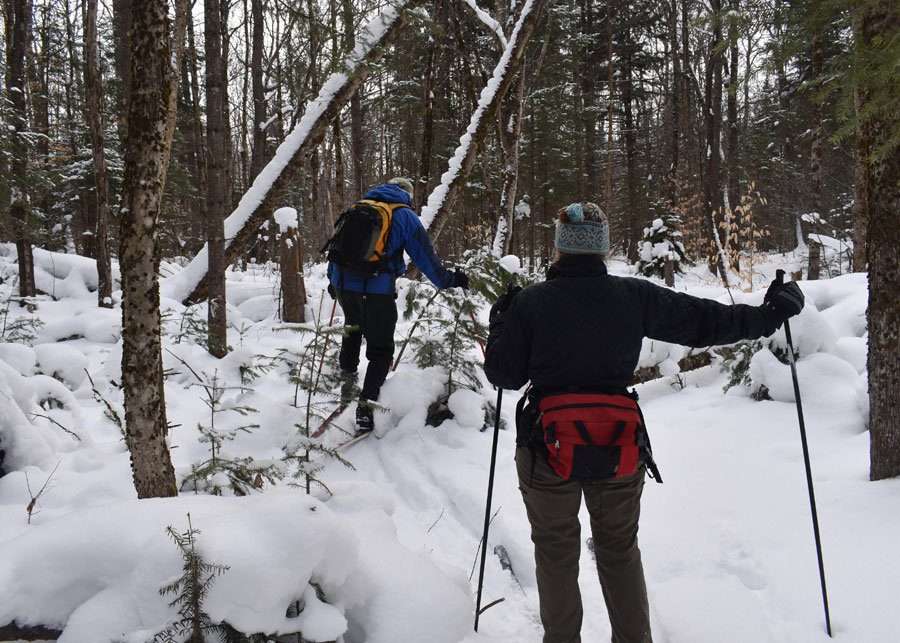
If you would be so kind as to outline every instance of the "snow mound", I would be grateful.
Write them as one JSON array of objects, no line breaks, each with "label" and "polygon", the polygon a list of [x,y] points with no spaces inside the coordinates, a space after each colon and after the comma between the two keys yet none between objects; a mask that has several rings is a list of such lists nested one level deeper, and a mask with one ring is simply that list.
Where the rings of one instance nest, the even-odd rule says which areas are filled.
[{"label": "snow mound", "polygon": [[[199,530],[197,549],[207,562],[228,566],[228,570],[214,580],[203,607],[213,622],[226,621],[241,632],[302,633],[306,641],[332,641],[352,630],[370,643],[387,643],[405,639],[443,643],[459,640],[467,624],[461,622],[460,614],[468,616],[469,596],[464,578],[450,579],[425,555],[411,552],[399,544],[390,518],[379,508],[349,511],[335,502],[337,511],[310,496],[273,494],[240,498],[195,497],[122,501],[57,518],[51,524],[30,526],[26,533],[5,543],[0,566],[0,621],[65,627],[60,643],[122,640],[143,642],[178,618],[168,596],[160,596],[158,589],[181,575],[181,556],[166,532],[168,525],[178,532],[186,531],[188,513],[193,527]],[[297,618],[286,617],[288,605],[299,600],[304,607]],[[326,600],[320,600],[311,582],[320,587]],[[378,542],[378,552],[371,551],[367,543]]]},{"label": "snow mound", "polygon": [[470,428],[481,428],[484,423],[483,396],[469,389],[459,389],[450,396],[448,402],[448,408],[453,414],[456,421],[460,426]]},{"label": "snow mound", "polygon": [[77,389],[86,378],[86,372],[88,361],[84,354],[78,349],[63,343],[41,344],[33,349],[37,359],[37,367],[40,372],[64,382],[70,389]]},{"label": "snow mound", "polygon": [[0,361],[4,361],[9,366],[16,370],[19,374],[27,376],[33,375],[35,370],[37,359],[34,349],[26,345],[15,343],[0,343]]}]

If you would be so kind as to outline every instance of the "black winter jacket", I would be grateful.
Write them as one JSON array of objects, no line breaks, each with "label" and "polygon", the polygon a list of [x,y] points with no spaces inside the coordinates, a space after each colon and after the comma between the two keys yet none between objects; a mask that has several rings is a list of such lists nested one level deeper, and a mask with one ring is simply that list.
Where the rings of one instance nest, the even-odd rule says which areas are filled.
[{"label": "black winter jacket", "polygon": [[506,312],[498,315],[492,322],[486,351],[485,372],[490,382],[505,389],[518,389],[529,381],[540,391],[571,388],[606,390],[625,388],[632,380],[644,337],[695,347],[732,343],[741,339],[752,339],[771,334],[781,322],[766,308],[739,304],[731,306],[673,291],[641,279],[609,276],[604,263],[597,256],[568,256],[552,266],[546,282],[528,287],[517,294]]}]

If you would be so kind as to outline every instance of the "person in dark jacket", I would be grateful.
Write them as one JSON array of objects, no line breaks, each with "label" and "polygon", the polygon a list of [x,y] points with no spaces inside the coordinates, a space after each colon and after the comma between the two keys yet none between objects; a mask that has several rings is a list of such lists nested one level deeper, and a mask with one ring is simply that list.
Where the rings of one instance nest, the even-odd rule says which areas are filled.
[{"label": "person in dark jacket", "polygon": [[367,401],[376,401],[391,366],[394,350],[394,334],[397,318],[395,280],[407,270],[404,260],[404,251],[437,288],[468,287],[468,279],[464,272],[447,270],[436,254],[427,232],[415,212],[411,209],[413,186],[409,179],[395,178],[387,183],[371,188],[363,199],[402,205],[394,209],[384,254],[388,259],[388,269],[373,276],[361,275],[345,269],[331,261],[328,266],[328,275],[331,288],[344,312],[346,325],[354,328],[343,336],[339,360],[346,389],[356,382],[362,339],[367,340],[366,356],[369,362],[356,412],[357,425],[362,432],[374,429],[373,410]]},{"label": "person in dark jacket", "polygon": [[[622,396],[614,399],[628,400],[626,388],[632,381],[644,337],[700,348],[770,335],[788,318],[801,312],[804,302],[801,290],[793,283],[771,285],[762,306],[728,305],[672,291],[646,280],[608,275],[604,260],[609,248],[608,221],[600,208],[592,203],[575,203],[560,211],[556,231],[557,260],[549,269],[546,281],[501,298],[492,308],[484,371],[493,385],[516,390],[530,382],[533,402],[564,391],[589,391]],[[648,442],[631,476],[590,479],[565,479],[550,465],[545,430],[539,425],[518,427],[516,459],[520,486],[532,530],[544,643],[579,643],[583,608],[578,585],[578,566],[581,548],[579,513],[582,494],[588,507],[597,568],[612,628],[612,643],[651,643],[649,608],[637,536],[640,502],[646,467],[653,466]]]}]

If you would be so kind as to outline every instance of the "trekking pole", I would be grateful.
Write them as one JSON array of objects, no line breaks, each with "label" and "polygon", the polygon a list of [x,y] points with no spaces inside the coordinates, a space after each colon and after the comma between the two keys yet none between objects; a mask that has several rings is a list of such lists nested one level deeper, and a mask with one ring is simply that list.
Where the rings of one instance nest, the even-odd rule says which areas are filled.
[{"label": "trekking pole", "polygon": [[[832,633],[821,542],[813,483],[808,445],[796,366],[789,321],[785,320],[784,325],[787,344],[797,410],[809,497],[818,563],[827,634],[832,638]],[[785,272],[779,269],[776,273],[776,280],[777,284],[783,284]]]},{"label": "trekking pole", "polygon": [[493,490],[500,424],[500,414],[502,402],[503,389],[498,387],[494,430],[493,437],[489,478],[486,502],[483,536],[481,544],[481,555],[474,628],[477,633],[480,617],[483,585],[487,548]]}]

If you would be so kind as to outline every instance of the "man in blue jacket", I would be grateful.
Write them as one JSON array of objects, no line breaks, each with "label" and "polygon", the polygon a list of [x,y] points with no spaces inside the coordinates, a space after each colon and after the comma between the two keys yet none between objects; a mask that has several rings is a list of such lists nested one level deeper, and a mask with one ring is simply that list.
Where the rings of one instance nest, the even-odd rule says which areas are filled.
[{"label": "man in blue jacket", "polygon": [[328,267],[329,282],[345,314],[345,325],[355,328],[343,336],[339,362],[346,383],[356,382],[362,339],[367,340],[366,356],[369,362],[356,413],[356,421],[360,431],[371,431],[374,427],[372,407],[366,401],[376,401],[393,361],[395,328],[398,318],[395,285],[396,278],[406,272],[404,252],[408,254],[414,263],[438,289],[454,287],[468,288],[469,281],[466,275],[460,271],[451,272],[444,267],[435,252],[427,232],[415,212],[411,209],[413,189],[411,181],[404,178],[395,178],[385,184],[374,187],[365,194],[364,199],[389,204],[401,204],[394,209],[384,254],[387,259],[387,269],[372,276],[351,272],[332,261]]}]

